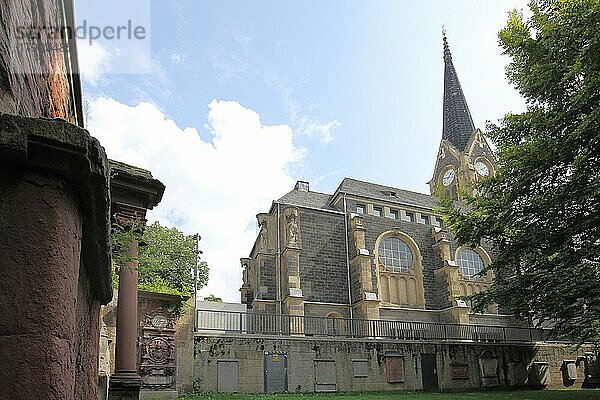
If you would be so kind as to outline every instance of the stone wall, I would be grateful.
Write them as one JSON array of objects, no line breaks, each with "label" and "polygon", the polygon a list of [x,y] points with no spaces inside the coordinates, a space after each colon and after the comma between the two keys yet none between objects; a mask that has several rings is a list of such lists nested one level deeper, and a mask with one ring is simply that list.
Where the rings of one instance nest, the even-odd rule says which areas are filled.
[{"label": "stone wall", "polygon": [[74,26],[72,7],[72,2],[68,0],[39,0],[35,2],[19,0],[0,0],[0,112],[32,117],[60,117],[83,127],[79,74],[71,69],[77,67],[77,57],[73,42],[52,39],[43,31],[38,39],[32,42],[19,37],[19,30],[33,28]]},{"label": "stone wall", "polygon": [[0,295],[0,377],[3,398],[33,398],[79,399],[96,397],[98,372],[99,306],[108,302],[112,295],[110,268],[109,235],[108,167],[104,151],[96,140],[90,137],[88,132],[64,121],[27,118],[1,114],[0,122],[0,254],[0,280],[4,285]]},{"label": "stone wall", "polygon": [[309,301],[339,303],[348,303],[347,266],[346,253],[344,216],[342,215],[301,208],[300,213],[300,228],[302,244],[302,250],[300,254],[300,273],[301,287],[305,300]]},{"label": "stone wall", "polygon": [[[586,351],[559,344],[512,344],[434,343],[414,341],[389,341],[381,340],[287,337],[254,337],[246,335],[228,336],[218,336],[196,335],[194,346],[195,359],[194,376],[195,387],[210,391],[218,391],[218,362],[232,363],[237,366],[237,380],[234,387],[236,392],[264,392],[264,353],[283,354],[287,355],[287,386],[289,392],[314,392],[316,385],[316,365],[322,361],[333,361],[335,386],[336,391],[410,391],[423,389],[421,360],[423,354],[434,354],[436,359],[439,388],[443,390],[479,389],[483,387],[510,387],[529,386],[553,388],[580,388],[584,378],[583,364],[576,366],[576,379],[567,386],[563,380],[563,360],[575,360]],[[403,367],[394,383],[389,382],[388,359],[400,357]],[[547,373],[541,386],[533,376],[534,362],[548,363]],[[365,376],[355,376],[355,362],[367,367]]]},{"label": "stone wall", "polygon": [[[373,256],[375,253],[375,243],[378,237],[384,232],[398,227],[403,232],[410,236],[417,244],[422,257],[423,279],[423,287],[425,298],[425,305],[427,309],[435,309],[439,308],[436,299],[434,270],[438,256],[433,248],[434,241],[431,232],[431,226],[422,224],[368,215],[363,215],[363,223],[366,229],[366,247]],[[372,261],[372,270],[373,288],[378,287],[377,278],[378,274],[376,268],[376,263]]]}]

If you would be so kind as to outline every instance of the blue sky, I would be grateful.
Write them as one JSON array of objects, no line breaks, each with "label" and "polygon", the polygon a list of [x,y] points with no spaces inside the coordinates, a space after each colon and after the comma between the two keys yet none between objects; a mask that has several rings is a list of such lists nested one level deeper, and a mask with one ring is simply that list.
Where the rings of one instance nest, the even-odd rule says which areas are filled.
[{"label": "blue sky", "polygon": [[238,302],[241,271],[237,260],[249,253],[255,232],[254,214],[268,210],[271,201],[286,193],[297,179],[310,181],[311,190],[332,193],[344,175],[426,193],[441,135],[442,117],[443,68],[441,28],[445,25],[454,62],[476,126],[484,129],[486,120],[496,120],[506,113],[522,111],[524,103],[504,78],[505,59],[497,45],[497,34],[511,8],[525,8],[525,1],[285,1],[138,1],[134,7],[87,1],[77,3],[76,19],[91,24],[118,24],[129,19],[146,27],[149,41],[131,44],[97,40],[89,48],[80,43],[80,61],[84,75],[84,98],[87,102],[89,130],[106,146],[108,156],[148,168],[168,186],[165,200],[149,216],[165,224],[174,225],[188,233],[201,232],[206,259],[212,267],[209,287],[204,291]]}]

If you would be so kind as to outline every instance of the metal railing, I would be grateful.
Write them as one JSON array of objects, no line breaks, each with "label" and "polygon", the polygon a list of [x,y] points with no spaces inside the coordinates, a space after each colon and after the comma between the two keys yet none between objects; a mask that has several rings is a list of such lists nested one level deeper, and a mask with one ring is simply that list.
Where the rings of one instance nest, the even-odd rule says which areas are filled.
[{"label": "metal railing", "polygon": [[442,323],[355,319],[301,316],[261,313],[206,310],[197,310],[195,331],[209,331],[226,333],[269,335],[343,337],[356,338],[379,338],[405,340],[417,340],[491,342],[532,342],[553,340],[550,330],[533,328],[477,325],[446,324]]}]

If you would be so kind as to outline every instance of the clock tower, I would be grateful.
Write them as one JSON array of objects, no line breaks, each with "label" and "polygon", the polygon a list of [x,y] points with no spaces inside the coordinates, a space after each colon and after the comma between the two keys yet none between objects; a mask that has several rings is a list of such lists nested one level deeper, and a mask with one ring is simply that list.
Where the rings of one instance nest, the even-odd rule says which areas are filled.
[{"label": "clock tower", "polygon": [[453,63],[445,32],[443,32],[444,84],[443,111],[443,123],[442,138],[436,160],[433,176],[429,184],[431,194],[436,195],[446,193],[456,200],[460,198],[461,193],[472,193],[472,182],[476,180],[494,173],[496,168],[495,157],[487,142],[481,130],[475,128],[474,124]]}]

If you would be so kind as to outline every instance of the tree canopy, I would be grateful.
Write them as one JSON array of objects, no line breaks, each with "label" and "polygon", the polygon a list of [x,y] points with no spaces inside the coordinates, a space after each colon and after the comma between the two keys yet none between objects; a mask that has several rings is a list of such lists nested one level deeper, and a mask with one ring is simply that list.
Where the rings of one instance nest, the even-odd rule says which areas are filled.
[{"label": "tree canopy", "polygon": [[498,167],[496,175],[475,184],[478,195],[465,197],[466,206],[460,211],[446,198],[445,205],[449,224],[460,243],[476,245],[483,240],[490,240],[495,244],[497,256],[491,266],[496,280],[487,292],[474,296],[475,304],[481,307],[494,302],[508,308],[517,316],[535,323],[552,320],[561,335],[577,342],[600,342],[600,0],[575,0],[565,1],[535,0],[530,2],[531,18],[525,19],[519,11],[510,11],[506,27],[499,32],[499,43],[511,60],[506,69],[507,77],[527,101],[527,110],[520,114],[508,114],[497,124],[487,124],[488,135],[497,147]]},{"label": "tree canopy", "polygon": [[[113,253],[118,264],[123,262],[122,251],[133,238],[140,241],[138,260],[138,285],[140,289],[168,293],[190,295],[194,290],[195,246],[196,242],[194,235],[187,235],[175,228],[168,228],[155,221],[154,223],[146,227],[142,235],[136,233],[140,231],[135,227],[131,229],[124,229],[120,227],[113,228]],[[208,266],[206,262],[200,262],[198,268],[198,288],[204,287],[208,280]]]}]

